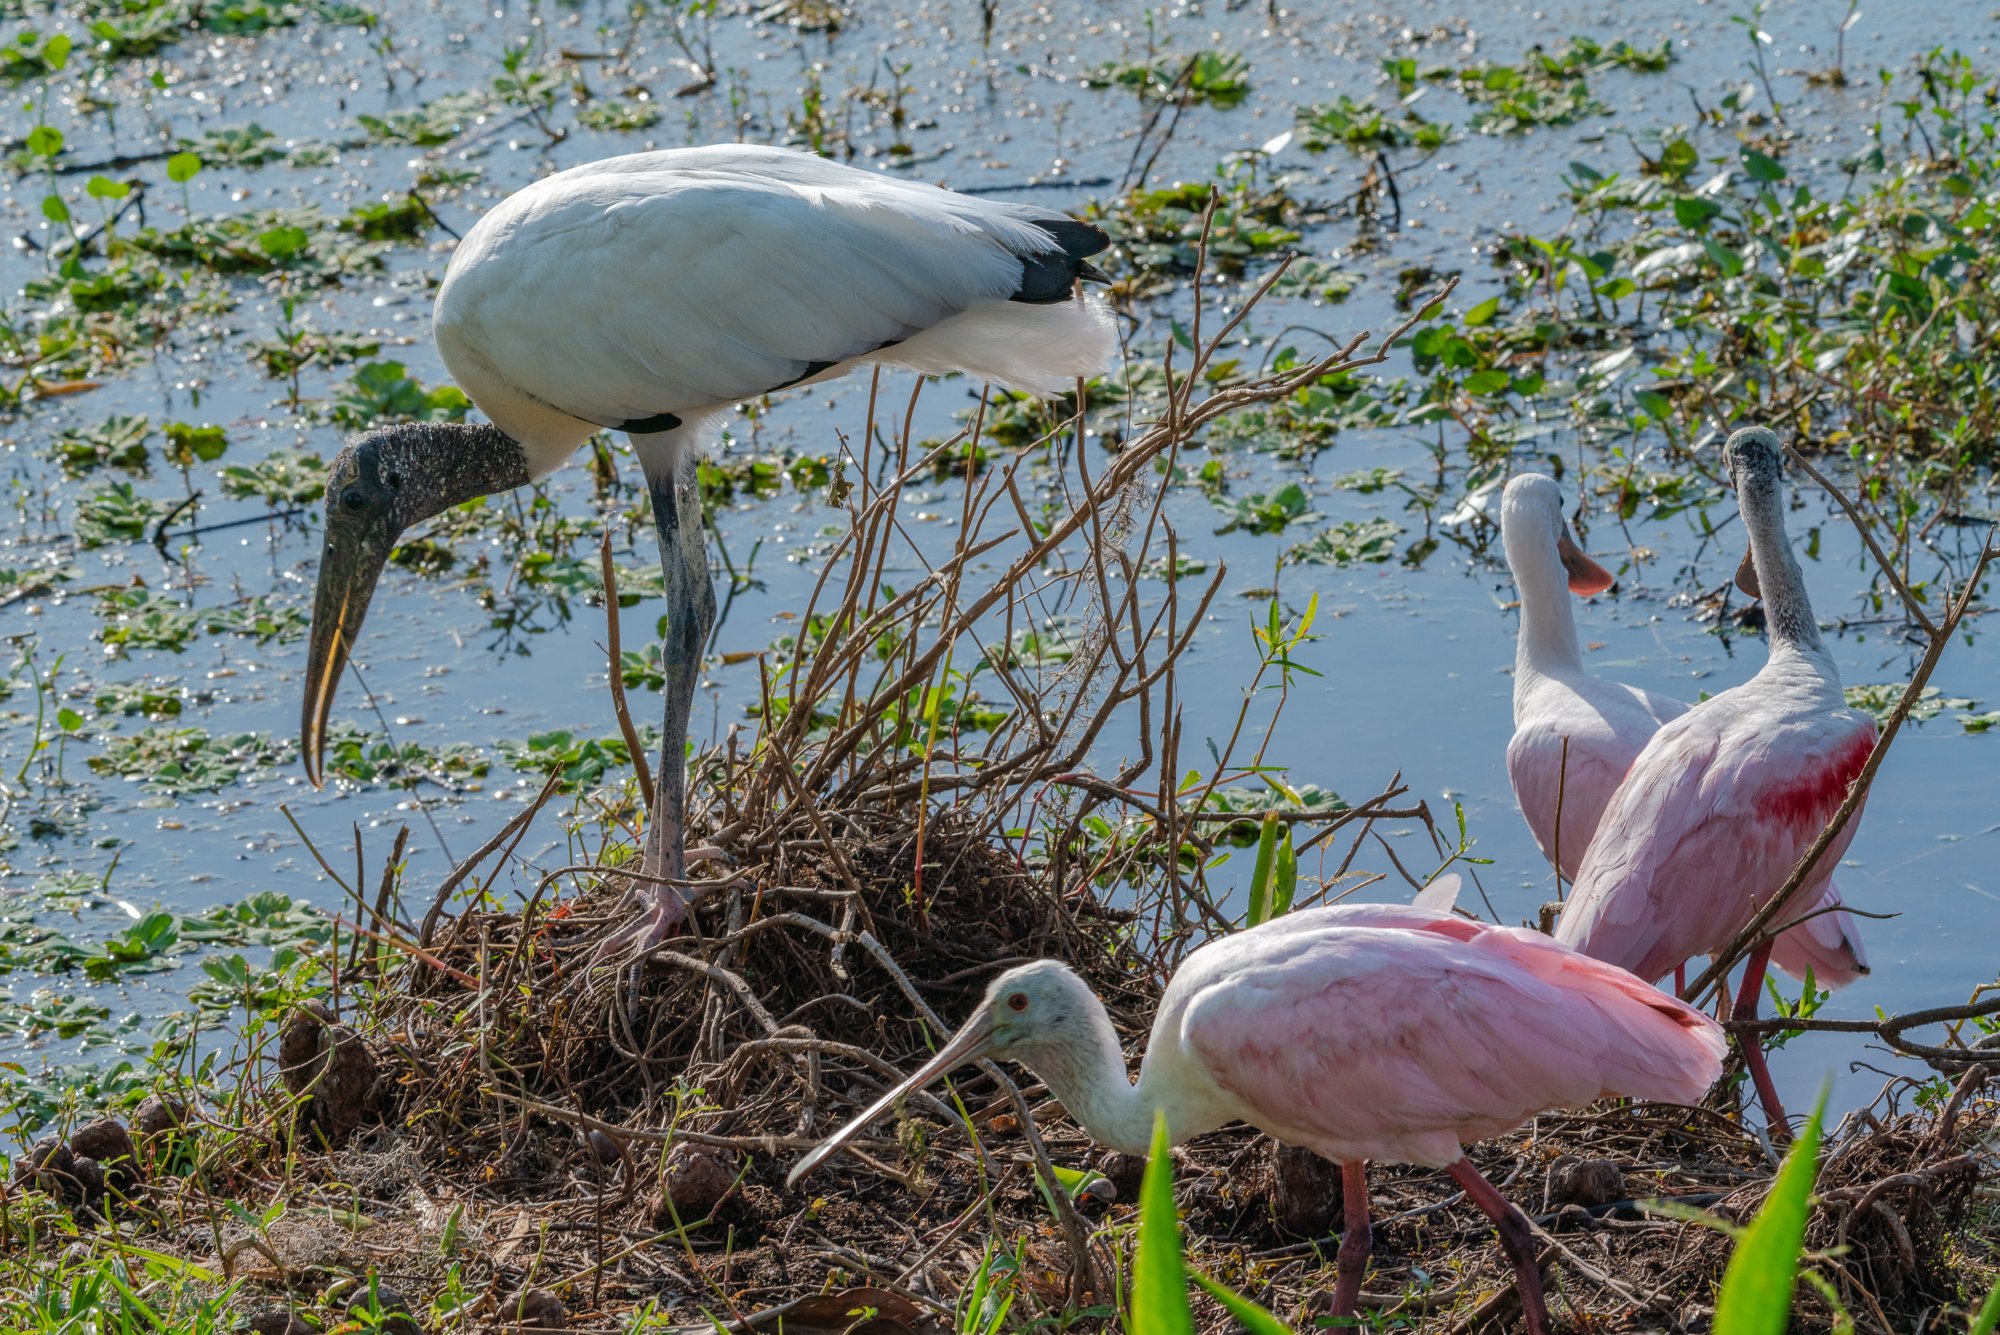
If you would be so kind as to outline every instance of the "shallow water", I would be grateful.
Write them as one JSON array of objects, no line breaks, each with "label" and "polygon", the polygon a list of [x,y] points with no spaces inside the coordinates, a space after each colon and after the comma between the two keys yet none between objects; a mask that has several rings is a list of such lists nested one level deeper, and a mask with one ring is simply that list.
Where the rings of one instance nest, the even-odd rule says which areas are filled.
[{"label": "shallow water", "polygon": [[[1238,107],[1190,107],[1151,170],[1154,183],[1208,178],[1223,157],[1290,129],[1294,107],[1342,92],[1368,97],[1385,54],[1505,59],[1573,32],[1678,46],[1669,72],[1591,76],[1613,114],[1515,139],[1470,135],[1423,162],[1397,155],[1404,226],[1364,249],[1351,217],[1309,227],[1299,248],[1361,278],[1343,304],[1274,303],[1251,324],[1259,341],[1296,322],[1338,337],[1393,325],[1398,270],[1418,264],[1465,271],[1460,308],[1498,289],[1486,248],[1501,232],[1561,227],[1560,175],[1571,160],[1631,170],[1630,130],[1672,124],[1746,80],[1747,42],[1728,5],[1409,4],[1325,20],[1309,4],[1275,22],[1254,5],[1105,6],[1098,19],[1001,0],[991,47],[981,48],[977,4],[858,5],[837,34],[802,32],[740,14],[716,21],[717,89],[672,99],[688,74],[657,22],[636,32],[633,79],[662,100],[664,119],[642,134],[576,129],[554,145],[527,121],[505,122],[448,149],[345,147],[331,166],[208,167],[187,192],[196,213],[318,202],[336,211],[407,189],[419,160],[480,169],[481,179],[435,207],[460,233],[494,200],[551,170],[618,152],[737,137],[778,143],[813,71],[849,140],[870,155],[906,141],[921,177],[1074,209],[1116,193],[1145,112],[1128,91],[1082,87],[1081,72],[1146,50],[1224,47],[1248,57],[1253,90]],[[1515,623],[1510,580],[1479,527],[1429,529],[1442,543],[1421,565],[1278,566],[1279,554],[1306,534],[1210,536],[1221,517],[1189,488],[1167,505],[1189,548],[1231,572],[1184,674],[1188,744],[1227,732],[1255,658],[1248,624],[1273,591],[1292,613],[1320,596],[1319,638],[1300,658],[1321,673],[1290,704],[1279,753],[1291,776],[1360,799],[1398,773],[1445,818],[1459,801],[1480,857],[1479,888],[1503,921],[1530,919],[1553,886],[1514,808],[1503,769]],[[275,889],[336,910],[339,898],[276,808],[283,801],[337,866],[350,859],[354,824],[378,863],[397,823],[413,823],[409,884],[421,887],[479,843],[534,781],[498,764],[474,792],[421,791],[434,832],[404,792],[308,788],[293,759],[211,794],[170,799],[84,769],[93,743],[73,742],[65,762],[69,790],[36,783],[8,811],[19,845],[0,855],[0,892],[17,913],[43,903],[55,877],[105,883],[42,919],[79,943],[102,940],[154,906],[184,912]],[[625,40],[621,6],[414,4],[385,8],[388,37],[314,23],[250,37],[201,37],[117,66],[101,94],[119,105],[115,126],[57,99],[48,116],[84,158],[150,147],[158,134],[257,121],[287,139],[351,140],[356,121],[489,82],[508,44],[604,52]],[[308,608],[318,543],[316,517],[218,530],[173,562],[143,543],[73,551],[69,483],[41,455],[53,435],[121,412],[226,426],[232,463],[298,443],[331,457],[342,432],[296,418],[244,349],[280,323],[278,296],[240,278],[235,310],[188,321],[154,355],[88,393],[38,402],[0,425],[0,472],[14,501],[0,527],[0,564],[74,563],[74,590],[138,580],[209,610],[252,594]],[[396,741],[482,746],[548,729],[611,735],[597,609],[510,602],[507,552],[466,543],[457,571],[435,579],[392,570],[379,592],[359,654],[367,683]],[[2000,920],[1992,802],[2000,742],[1962,733],[1950,712],[1903,735],[1883,770],[1839,881],[1852,905],[1898,918],[1864,925],[1876,973],[1829,1005],[1842,1016],[1955,1002],[1993,975]],[[1741,682],[1763,661],[1761,639],[1716,633],[1680,596],[1721,585],[1739,551],[1704,539],[1694,514],[1619,524],[1585,509],[1586,544],[1625,568],[1618,592],[1579,611],[1595,670],[1687,698]],[[304,644],[203,635],[186,650],[104,658],[91,597],[76,593],[0,607],[0,635],[48,665],[65,653],[64,685],[155,677],[205,693],[180,722],[295,737]],[[1394,491],[1361,495],[1313,480],[1381,465],[1437,487],[1442,515],[1465,493],[1463,441],[1430,428],[1348,432],[1308,467],[1240,450],[1227,456],[1233,496],[1304,478],[1327,521],[1388,516],[1406,551],[1427,529]],[[756,651],[789,631],[840,513],[793,491],[725,514],[722,535],[739,565],[755,543],[754,584],[736,595],[711,650]],[[434,231],[430,246],[397,246],[384,272],[300,294],[317,329],[370,332],[428,388],[446,379],[428,340],[429,285],[442,271],[451,239]],[[1854,621],[1832,639],[1848,683],[1904,680],[1917,654],[1869,598],[1870,566],[1844,521],[1810,495],[1793,514],[1793,532],[1820,531],[1807,576],[1821,619]],[[1773,7],[1775,84],[1823,164],[1854,148],[1878,110],[1873,79],[1806,93],[1803,72],[1828,64],[1837,6]],[[1999,27],[1988,5],[1934,4],[1850,32],[1848,68],[1898,67],[1934,44],[1986,53]],[[859,432],[866,381],[792,392],[732,432],[758,450],[832,451],[835,431]],[[1826,1073],[1849,1103],[1873,1092],[1862,1046],[1812,1035],[1777,1056],[1780,1084],[1801,1103]],[[1351,195],[1367,162],[1340,149],[1311,156],[1293,142],[1274,158],[1307,199]],[[1991,642],[1976,633],[1952,648],[1933,681],[1944,693],[2000,707]],[[756,680],[749,665],[714,666],[695,716],[699,742],[745,719]],[[180,1006],[199,954],[111,988],[113,1010],[151,1017]],[[34,700],[20,691],[0,704],[0,768],[11,782],[33,737]],[[41,179],[13,177],[0,199],[7,234],[41,236]],[[977,388],[950,381],[923,392],[915,432],[942,437]],[[886,65],[906,65],[905,126],[841,93],[894,82]],[[263,513],[208,486],[198,520],[207,529]],[[0,260],[9,309],[44,261],[19,246]],[[35,1069],[75,1061],[76,1046],[47,1038],[5,1053]],[[518,883],[568,859],[553,834],[524,844]],[[177,220],[181,199],[154,161],[131,170],[153,184],[148,210]],[[9,994],[85,992],[78,978],[14,972]],[[551,488],[566,513],[588,514],[589,481],[572,467]],[[1559,424],[1518,462],[1593,450]],[[1156,345],[1185,294],[1153,304],[1134,345]],[[335,718],[383,729],[350,680]],[[503,630],[479,596],[489,586],[527,625]],[[178,499],[181,477],[157,464],[141,491]],[[1463,104],[1439,88],[1419,109],[1463,121]],[[324,396],[349,373],[308,369],[304,394]],[[655,600],[625,616],[628,649],[660,609]],[[32,818],[98,804],[41,835]],[[909,376],[885,379],[886,401],[902,403]],[[1108,742],[1104,769],[1137,743]],[[1367,893],[1407,895],[1395,878]]]}]

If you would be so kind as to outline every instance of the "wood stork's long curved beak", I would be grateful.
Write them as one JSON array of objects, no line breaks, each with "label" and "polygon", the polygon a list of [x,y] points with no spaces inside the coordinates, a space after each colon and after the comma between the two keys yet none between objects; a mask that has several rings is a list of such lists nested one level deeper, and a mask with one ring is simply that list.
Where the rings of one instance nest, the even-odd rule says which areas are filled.
[{"label": "wood stork's long curved beak", "polygon": [[1754,561],[1754,553],[1750,546],[1746,545],[1746,549],[1734,577],[1736,585],[1740,591],[1752,598],[1761,598],[1761,590]]},{"label": "wood stork's long curved beak", "polygon": [[1591,596],[1610,588],[1615,582],[1615,575],[1581,549],[1565,527],[1558,540],[1558,553],[1567,576],[1568,587],[1572,593],[1581,596]]},{"label": "wood stork's long curved beak", "polygon": [[983,1006],[927,1063],[806,1154],[788,1173],[786,1185],[790,1187],[912,1093],[930,1084],[954,1068],[993,1055],[993,1025],[987,1010]]},{"label": "wood stork's long curved beak", "polygon": [[327,725],[337,685],[359,633],[372,593],[398,537],[381,531],[379,526],[341,523],[330,518],[319,571],[311,629],[300,747],[308,778],[315,788],[323,785]]}]

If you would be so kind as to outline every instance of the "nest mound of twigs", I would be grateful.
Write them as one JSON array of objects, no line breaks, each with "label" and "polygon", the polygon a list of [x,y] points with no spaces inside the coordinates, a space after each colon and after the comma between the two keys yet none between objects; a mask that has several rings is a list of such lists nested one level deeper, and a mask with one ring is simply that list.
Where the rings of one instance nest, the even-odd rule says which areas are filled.
[{"label": "nest mound of twigs", "polygon": [[[755,876],[702,899],[685,932],[638,962],[614,968],[596,962],[596,949],[621,920],[622,891],[609,882],[521,913],[467,913],[439,934],[429,953],[388,978],[373,1007],[379,1028],[391,1034],[386,1117],[407,1122],[419,1156],[490,1183],[534,1190],[563,1175],[579,1118],[775,1144],[827,1132],[894,1073],[923,1059],[941,1036],[921,1018],[923,1007],[952,1025],[964,1017],[999,967],[1049,955],[1072,962],[1122,1011],[1144,1016],[1158,993],[1120,915],[1087,895],[1063,898],[1002,848],[943,816],[919,829],[913,814],[846,818],[838,840],[781,846]],[[564,1133],[555,1139],[521,1133],[537,1103]],[[468,979],[485,979],[476,1016],[466,1013]]]}]

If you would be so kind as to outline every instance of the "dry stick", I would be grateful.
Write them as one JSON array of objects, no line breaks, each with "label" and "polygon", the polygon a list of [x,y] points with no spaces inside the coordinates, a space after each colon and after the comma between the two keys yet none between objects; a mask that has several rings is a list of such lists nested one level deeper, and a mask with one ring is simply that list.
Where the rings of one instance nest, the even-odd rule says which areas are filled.
[{"label": "dry stick", "polygon": [[1889,748],[1920,697],[1955,630],[1977,592],[1984,570],[2000,551],[1993,543],[1996,530],[1992,530],[1958,598],[1949,605],[1943,622],[1932,636],[1909,685],[1886,723],[1873,750],[1843,802],[1781,886],[1721,950],[1714,954],[1708,967],[1681,993],[1684,999],[1693,999],[1726,978],[1729,969],[1761,939],[1767,926],[1810,875],[1865,799]]},{"label": "dry stick", "polygon": [[612,554],[611,531],[607,528],[600,540],[600,561],[604,591],[610,687],[616,718],[632,759],[648,816],[652,815],[657,798],[649,761],[629,712],[623,680],[618,589]]},{"label": "dry stick", "polygon": [[[1173,441],[1185,438],[1217,418],[1243,406],[1278,399],[1326,374],[1380,364],[1388,359],[1388,349],[1450,293],[1457,280],[1453,279],[1383,339],[1373,354],[1355,355],[1370,335],[1359,335],[1338,351],[1302,367],[1252,384],[1215,391],[1200,403],[1172,413],[1173,423],[1154,427],[1120,453],[1112,467],[1100,475],[1097,495],[1115,496]],[[904,695],[933,669],[944,648],[964,634],[1086,524],[1088,505],[1081,506],[1051,526],[1043,539],[1020,556],[986,593],[965,605],[956,622],[941,631],[935,644],[918,658],[914,666],[885,688],[890,699]],[[821,788],[830,772],[848,759],[874,726],[873,720],[861,720],[838,732],[824,744],[806,777],[806,787]]]},{"label": "dry stick", "polygon": [[1937,628],[1873,536],[1872,527],[1843,490],[1817,470],[1796,447],[1787,447],[1786,452],[1797,466],[1824,489],[1844,511],[1911,614],[1928,635],[1937,635]]},{"label": "dry stick", "polygon": [[[409,828],[406,823],[399,827],[389,856],[384,865],[376,903],[373,910],[374,919],[377,925],[397,925],[388,915],[388,906],[396,881],[396,871],[402,862],[409,836]],[[378,950],[370,949],[371,964],[380,978],[380,954]]]},{"label": "dry stick", "polygon": [[1888,1017],[1881,1021],[1804,1019],[1777,1017],[1725,1022],[1725,1028],[1738,1034],[1760,1034],[1785,1031],[1858,1033],[1875,1035],[1900,1052],[1932,1062],[1973,1069],[2000,1067],[2000,1049],[1990,1050],[1946,1047],[1911,1042],[1901,1037],[1907,1029],[1936,1024],[1958,1022],[2000,1014],[2000,997],[1985,1002],[1929,1008]]},{"label": "dry stick", "polygon": [[453,890],[484,860],[534,817],[553,794],[560,781],[560,771],[555,771],[548,776],[540,793],[529,805],[518,812],[484,844],[452,871],[440,886],[433,904],[427,912],[418,934],[418,945],[427,948],[445,903]]}]

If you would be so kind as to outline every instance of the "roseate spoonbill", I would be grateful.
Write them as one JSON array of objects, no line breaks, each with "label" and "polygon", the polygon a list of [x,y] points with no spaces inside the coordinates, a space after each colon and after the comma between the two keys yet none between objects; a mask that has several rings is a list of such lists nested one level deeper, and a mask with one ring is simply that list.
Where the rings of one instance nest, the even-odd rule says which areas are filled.
[{"label": "roseate spoonbill", "polygon": [[[1503,543],[1519,594],[1521,616],[1514,683],[1515,732],[1507,752],[1507,771],[1523,815],[1545,857],[1573,882],[1614,791],[1660,726],[1688,712],[1687,703],[1593,675],[1584,668],[1569,595],[1590,596],[1611,587],[1613,575],[1578,548],[1563,517],[1560,493],[1552,479],[1531,473],[1512,478],[1502,495],[1501,522]],[[1865,956],[1848,914],[1832,912],[1841,902],[1830,881],[1817,906],[1830,911],[1786,930],[1775,944],[1771,962],[1798,978],[1811,968],[1817,981],[1839,987],[1868,972]]]},{"label": "roseate spoonbill", "polygon": [[[1728,464],[1749,540],[1751,576],[1738,575],[1764,601],[1770,652],[1765,666],[1747,682],[1718,694],[1662,727],[1642,751],[1612,797],[1581,865],[1555,933],[1557,941],[1656,981],[1687,959],[1722,948],[1776,890],[1843,800],[1876,741],[1874,721],[1846,706],[1837,671],[1814,620],[1801,570],[1784,533],[1781,450],[1773,432],[1747,427],[1728,438]],[[1854,970],[1865,970],[1850,918],[1835,906],[1831,875],[1859,823],[1851,819],[1781,917],[1786,923],[1819,912],[1789,929],[1802,953],[1820,952],[1835,961],[1851,953]],[[1732,1010],[1739,1019],[1753,1016],[1773,947],[1766,941],[1750,955]],[[1784,1111],[1756,1040],[1740,1044],[1767,1118],[1782,1125]]]},{"label": "roseate spoonbill", "polygon": [[1082,296],[1077,280],[1101,277],[1086,259],[1109,245],[1101,229],[1042,207],[976,198],[782,149],[733,144],[626,155],[562,171],[517,192],[485,215],[454,251],[436,301],[433,333],[446,367],[492,424],[405,424],[366,433],[336,456],[328,476],[326,533],[312,625],[301,746],[310,780],[321,783],[327,721],[337,683],[386,560],[403,532],[455,505],[548,476],[599,429],[629,432],[650,489],[670,619],[664,646],[666,716],[655,810],[642,863],[650,909],[621,938],[655,941],[672,932],[687,909],[684,895],[658,878],[684,878],[685,743],[701,655],[715,612],[692,461],[715,439],[732,404],[878,363],[937,373],[960,371],[1006,386],[1051,394],[1104,367],[1116,346],[1113,322],[1102,301]]},{"label": "roseate spoonbill", "polygon": [[1302,910],[1212,941],[1187,957],[1164,992],[1136,1084],[1129,1079],[1120,1043],[1101,1001],[1066,964],[1042,959],[997,976],[972,1016],[928,1063],[800,1160],[787,1179],[796,1181],[910,1093],[965,1062],[1008,1057],[1027,1065],[1093,1138],[1124,1153],[1146,1153],[1157,1112],[1176,1143],[1237,1120],[1341,1163],[1345,1214],[1333,1306],[1335,1316],[1352,1316],[1369,1248],[1365,1161],[1379,1159],[1442,1167],[1494,1222],[1516,1271],[1529,1330],[1541,1335],[1547,1322],[1529,1223],[1464,1157],[1462,1142],[1505,1132],[1544,1110],[1617,1094],[1679,1102],[1697,1100],[1719,1074],[1725,1043],[1714,1020],[1628,974],[1524,929],[1491,927],[1451,914],[1405,906],[1341,905]]},{"label": "roseate spoonbill", "polygon": [[1590,674],[1584,666],[1569,595],[1592,596],[1611,587],[1615,576],[1578,547],[1565,520],[1557,483],[1542,474],[1527,473],[1510,480],[1502,496],[1501,537],[1519,595],[1520,615],[1513,694],[1515,730],[1507,751],[1507,771],[1523,815],[1543,853],[1567,877],[1573,877],[1613,791],[1641,749],[1662,724],[1687,711],[1685,703]]}]

